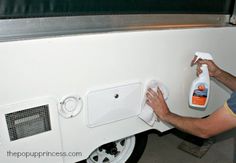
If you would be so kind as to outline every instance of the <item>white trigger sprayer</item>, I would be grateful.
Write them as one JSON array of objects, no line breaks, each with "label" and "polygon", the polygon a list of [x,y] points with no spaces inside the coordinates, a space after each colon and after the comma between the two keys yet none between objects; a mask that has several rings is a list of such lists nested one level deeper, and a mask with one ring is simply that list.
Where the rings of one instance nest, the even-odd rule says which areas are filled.
[{"label": "white trigger sprayer", "polygon": [[[207,64],[203,64],[201,67],[202,73],[198,75],[200,76],[194,80],[191,87],[190,91],[189,100],[189,104],[191,107],[200,108],[206,108],[206,107],[208,103],[210,91],[210,79],[209,75],[208,68]],[[197,57],[194,63],[195,63],[200,59],[213,60],[213,57],[210,55],[212,54],[201,52],[196,52],[195,55]]]}]

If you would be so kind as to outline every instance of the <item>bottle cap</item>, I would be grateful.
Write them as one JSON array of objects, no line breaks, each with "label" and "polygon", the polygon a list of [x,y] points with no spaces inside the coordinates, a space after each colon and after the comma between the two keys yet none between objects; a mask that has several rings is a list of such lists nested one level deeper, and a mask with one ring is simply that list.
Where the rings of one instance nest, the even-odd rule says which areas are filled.
[{"label": "bottle cap", "polygon": [[197,57],[194,63],[195,63],[200,59],[213,60],[213,58],[211,54],[209,53],[201,52],[197,52],[196,51],[195,56],[197,56]]}]

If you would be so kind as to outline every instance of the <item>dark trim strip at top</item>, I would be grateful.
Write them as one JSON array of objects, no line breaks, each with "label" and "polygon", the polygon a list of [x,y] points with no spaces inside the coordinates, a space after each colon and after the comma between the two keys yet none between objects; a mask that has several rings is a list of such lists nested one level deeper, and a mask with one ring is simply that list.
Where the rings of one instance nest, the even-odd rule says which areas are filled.
[{"label": "dark trim strip at top", "polygon": [[0,19],[22,18],[45,17],[71,16],[92,15],[124,15],[131,14],[216,14],[231,15],[233,10],[234,0],[203,0],[199,1],[195,0],[0,0]]}]

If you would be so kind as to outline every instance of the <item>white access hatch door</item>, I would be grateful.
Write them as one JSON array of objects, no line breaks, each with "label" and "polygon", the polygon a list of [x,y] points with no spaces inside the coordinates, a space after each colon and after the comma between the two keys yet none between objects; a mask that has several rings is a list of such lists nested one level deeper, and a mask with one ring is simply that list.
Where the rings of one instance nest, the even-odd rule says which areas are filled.
[{"label": "white access hatch door", "polygon": [[131,117],[136,116],[140,113],[141,109],[142,89],[142,84],[137,82],[135,83],[125,84],[92,91],[89,92],[87,96],[88,118],[88,125],[89,127],[93,127],[113,122]]}]

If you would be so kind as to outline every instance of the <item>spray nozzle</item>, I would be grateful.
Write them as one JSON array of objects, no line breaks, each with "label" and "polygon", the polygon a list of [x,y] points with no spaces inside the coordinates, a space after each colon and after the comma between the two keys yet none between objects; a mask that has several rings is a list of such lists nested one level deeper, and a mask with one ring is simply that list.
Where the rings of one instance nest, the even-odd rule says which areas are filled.
[{"label": "spray nozzle", "polygon": [[193,62],[195,63],[200,59],[213,60],[213,58],[211,54],[203,52],[196,52],[195,55],[197,57],[195,61]]}]

